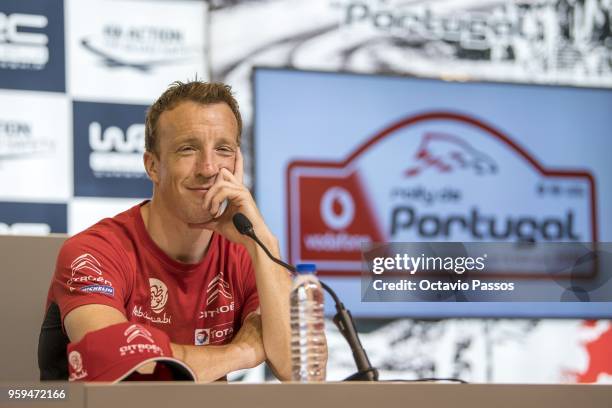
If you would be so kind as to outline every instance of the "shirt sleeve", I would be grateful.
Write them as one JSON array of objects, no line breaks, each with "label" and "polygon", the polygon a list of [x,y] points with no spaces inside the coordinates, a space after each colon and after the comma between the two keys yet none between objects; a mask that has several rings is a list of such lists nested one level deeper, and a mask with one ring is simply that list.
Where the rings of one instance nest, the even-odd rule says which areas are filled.
[{"label": "shirt sleeve", "polygon": [[241,248],[240,255],[240,269],[243,276],[243,306],[241,316],[241,324],[243,323],[245,318],[252,312],[258,309],[259,305],[259,299],[256,284],[254,268],[250,257],[246,249]]},{"label": "shirt sleeve", "polygon": [[77,307],[89,304],[101,304],[113,307],[126,315],[125,304],[127,289],[127,274],[125,270],[125,257],[118,245],[114,245],[101,234],[93,232],[87,232],[75,236],[66,241],[59,253],[51,287],[53,297],[60,309],[62,324],[66,315]]}]

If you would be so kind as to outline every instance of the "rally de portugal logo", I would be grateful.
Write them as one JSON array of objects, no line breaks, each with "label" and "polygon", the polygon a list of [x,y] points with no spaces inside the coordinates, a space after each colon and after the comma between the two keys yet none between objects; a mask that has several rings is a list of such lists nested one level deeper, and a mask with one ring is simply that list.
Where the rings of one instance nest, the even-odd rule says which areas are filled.
[{"label": "rally de portugal logo", "polygon": [[544,167],[537,159],[543,152],[525,150],[512,138],[489,124],[466,115],[443,112],[433,112],[407,118],[386,128],[359,146],[345,160],[338,162],[292,161],[287,168],[288,251],[292,263],[316,262],[322,275],[357,275],[361,267],[362,244],[384,242],[596,242],[597,238],[594,176],[583,168],[579,170]]}]

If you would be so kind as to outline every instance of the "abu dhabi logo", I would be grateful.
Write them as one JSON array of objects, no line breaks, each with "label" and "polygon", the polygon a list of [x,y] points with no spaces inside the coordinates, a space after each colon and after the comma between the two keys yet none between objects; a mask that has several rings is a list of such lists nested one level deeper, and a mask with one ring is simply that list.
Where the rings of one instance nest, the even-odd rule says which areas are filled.
[{"label": "abu dhabi logo", "polygon": [[50,137],[35,133],[31,122],[20,120],[5,119],[0,119],[0,159],[18,159],[26,157],[35,157],[39,155],[52,153],[56,147],[55,141]]},{"label": "abu dhabi logo", "polygon": [[48,24],[48,20],[46,16],[42,15],[19,13],[7,14],[0,12],[0,68],[11,69],[22,69],[39,70],[44,69],[49,60],[49,50],[47,46],[49,39],[47,35],[40,32],[35,32],[46,28]]},{"label": "abu dhabi logo", "polygon": [[165,65],[173,65],[194,60],[201,55],[201,45],[187,43],[185,31],[177,27],[163,27],[144,25],[136,25],[128,26],[117,24],[108,24],[102,27],[101,32],[93,36],[82,38],[79,44],[88,52],[99,57],[101,65],[111,69],[126,68],[145,73],[152,71],[155,67]]},{"label": "abu dhabi logo", "polygon": [[209,283],[206,291],[207,295],[207,306],[209,305],[219,298],[220,296],[230,300],[233,298],[229,284],[224,280],[223,276],[223,272],[219,272],[219,274]]},{"label": "abu dhabi logo", "polygon": [[136,339],[136,338],[141,337],[148,341],[150,343],[154,343],[153,337],[150,331],[139,325],[133,324],[124,331],[124,335],[126,338],[127,343],[130,343]]},{"label": "abu dhabi logo", "polygon": [[71,351],[68,356],[68,360],[71,372],[69,377],[69,381],[75,381],[83,378],[87,376],[87,371],[83,367],[83,363],[81,355],[78,351]]},{"label": "abu dhabi logo", "polygon": [[151,294],[150,305],[151,309],[154,313],[158,314],[162,312],[165,306],[168,299],[168,291],[167,287],[161,280],[154,278],[149,278],[150,286],[150,296]]}]

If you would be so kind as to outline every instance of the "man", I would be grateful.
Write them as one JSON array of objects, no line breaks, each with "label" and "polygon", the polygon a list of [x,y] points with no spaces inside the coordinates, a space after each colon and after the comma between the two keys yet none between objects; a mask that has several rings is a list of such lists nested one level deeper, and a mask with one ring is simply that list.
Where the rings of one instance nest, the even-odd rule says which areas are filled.
[{"label": "man", "polygon": [[164,331],[169,336],[174,357],[188,364],[197,375],[199,381],[214,381],[235,370],[257,366],[265,359],[280,380],[290,379],[289,297],[291,282],[288,273],[269,259],[253,241],[237,232],[232,222],[232,215],[242,211],[252,222],[256,233],[274,255],[279,256],[278,242],[267,227],[249,191],[243,184],[243,159],[240,150],[242,123],[237,104],[228,85],[196,82],[175,82],[147,111],[144,164],[153,185],[152,199],[110,219],[105,219],[67,240],[59,254],[54,277],[50,288],[39,348],[41,379],[67,378],[64,328],[71,343],[79,342],[86,334],[128,321],[148,325]]}]

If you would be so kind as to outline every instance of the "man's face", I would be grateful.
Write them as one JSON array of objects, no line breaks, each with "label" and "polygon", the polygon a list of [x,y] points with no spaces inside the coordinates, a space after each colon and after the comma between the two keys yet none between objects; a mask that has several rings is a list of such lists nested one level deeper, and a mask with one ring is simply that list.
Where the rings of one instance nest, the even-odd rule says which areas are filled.
[{"label": "man's face", "polygon": [[226,168],[233,174],[237,148],[237,134],[238,130],[236,118],[227,104],[223,103],[204,105],[186,100],[173,109],[162,113],[157,124],[157,155],[149,152],[145,153],[145,162],[149,174],[155,186],[155,196],[163,202],[165,208],[178,217],[181,221],[192,224],[200,224],[210,221],[212,217],[207,209],[203,207],[204,196],[212,185],[221,168]]}]

